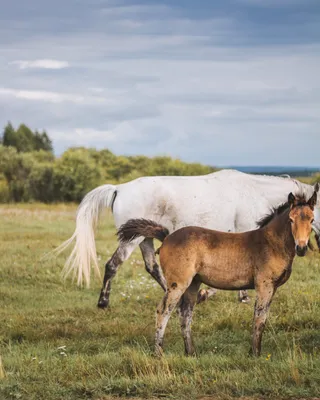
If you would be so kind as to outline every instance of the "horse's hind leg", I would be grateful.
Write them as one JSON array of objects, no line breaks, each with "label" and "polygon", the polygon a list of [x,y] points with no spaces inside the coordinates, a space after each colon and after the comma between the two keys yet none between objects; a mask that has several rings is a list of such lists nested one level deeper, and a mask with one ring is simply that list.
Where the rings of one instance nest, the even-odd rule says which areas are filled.
[{"label": "horse's hind leg", "polygon": [[150,238],[146,238],[140,245],[140,247],[145,264],[145,267],[147,271],[159,284],[163,289],[164,290],[166,290],[166,282],[161,269],[157,263],[156,261],[155,252],[153,241],[154,240]]},{"label": "horse's hind leg", "polygon": [[[146,271],[155,279],[164,290],[166,290],[167,285],[161,269],[156,260],[153,239],[147,238],[139,245],[141,250],[141,251],[145,264]],[[207,289],[203,289],[198,293],[198,297],[197,304],[207,300],[210,297],[216,294],[217,290],[213,288],[209,288]]]},{"label": "horse's hind leg", "polygon": [[136,246],[136,244],[120,244],[117,249],[112,256],[107,262],[105,266],[105,273],[103,282],[103,286],[101,290],[98,305],[99,308],[104,308],[108,307],[109,303],[109,299],[111,288],[111,281],[116,274],[117,271],[120,266],[131,254]]},{"label": "horse's hind leg", "polygon": [[186,355],[195,355],[195,352],[192,340],[191,333],[191,327],[193,310],[194,306],[197,302],[198,294],[198,290],[200,286],[201,282],[195,278],[189,287],[183,295],[179,305],[181,329],[184,341]]}]

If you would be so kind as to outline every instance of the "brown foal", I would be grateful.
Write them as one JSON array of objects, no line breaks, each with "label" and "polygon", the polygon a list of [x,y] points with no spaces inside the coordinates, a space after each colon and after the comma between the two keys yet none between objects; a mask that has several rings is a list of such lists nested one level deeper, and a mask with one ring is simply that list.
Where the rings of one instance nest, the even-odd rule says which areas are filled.
[{"label": "brown foal", "polygon": [[197,301],[197,295],[201,282],[214,288],[228,290],[237,290],[256,289],[256,299],[254,313],[252,351],[255,356],[260,356],[262,334],[266,323],[267,313],[276,290],[289,279],[295,254],[303,257],[306,253],[313,220],[313,210],[317,200],[318,186],[309,200],[302,195],[289,194],[287,203],[275,209],[258,223],[259,229],[242,233],[225,233],[198,227],[188,227],[182,228],[168,235],[168,230],[155,222],[143,219],[136,219],[130,220],[119,229],[118,234],[120,241],[127,242],[141,236],[151,238],[156,238],[163,242],[159,252],[161,268],[167,283],[166,293],[157,309],[155,346],[156,354],[162,354],[164,332],[172,311],[178,305],[180,314],[182,335],[184,340],[186,354],[191,355],[195,353],[191,335],[191,325],[193,309]]}]

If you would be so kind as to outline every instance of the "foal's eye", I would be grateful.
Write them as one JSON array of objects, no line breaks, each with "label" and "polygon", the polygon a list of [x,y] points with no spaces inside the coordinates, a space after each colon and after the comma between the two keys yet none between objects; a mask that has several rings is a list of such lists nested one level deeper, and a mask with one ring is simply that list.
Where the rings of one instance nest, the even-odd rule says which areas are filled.
[{"label": "foal's eye", "polygon": [[295,221],[291,218],[290,217],[290,222],[293,223]]},{"label": "foal's eye", "polygon": [[311,221],[311,225],[314,221],[314,220],[313,218]]}]

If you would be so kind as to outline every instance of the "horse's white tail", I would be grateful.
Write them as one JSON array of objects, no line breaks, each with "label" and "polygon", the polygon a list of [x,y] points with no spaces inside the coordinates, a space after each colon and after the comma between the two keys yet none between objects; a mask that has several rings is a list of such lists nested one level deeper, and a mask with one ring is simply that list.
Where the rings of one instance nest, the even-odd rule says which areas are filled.
[{"label": "horse's white tail", "polygon": [[90,281],[91,262],[93,263],[94,269],[96,274],[101,278],[97,257],[94,233],[100,216],[103,209],[112,205],[116,191],[116,186],[108,184],[97,187],[86,195],[78,207],[76,219],[76,228],[72,236],[58,247],[54,252],[58,254],[68,248],[75,239],[75,244],[73,249],[65,264],[63,271],[64,278],[70,274],[77,278],[77,284],[82,286],[83,280],[88,288]]}]

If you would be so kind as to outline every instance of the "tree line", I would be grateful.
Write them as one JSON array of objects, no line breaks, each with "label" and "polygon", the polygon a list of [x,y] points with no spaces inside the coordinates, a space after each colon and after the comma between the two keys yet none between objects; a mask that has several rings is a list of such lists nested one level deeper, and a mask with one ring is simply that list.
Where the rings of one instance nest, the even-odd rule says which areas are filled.
[{"label": "tree line", "polygon": [[142,176],[171,175],[200,175],[214,172],[215,168],[197,163],[187,163],[180,160],[164,156],[151,158],[144,156],[117,156],[107,149],[99,150],[84,147],[70,148],[59,157],[54,156],[52,141],[46,132],[33,131],[23,123],[16,130],[9,122],[4,128],[0,143],[0,202],[22,202],[37,201],[49,203],[54,202],[79,202],[87,192],[102,184],[109,183],[122,183]]}]

